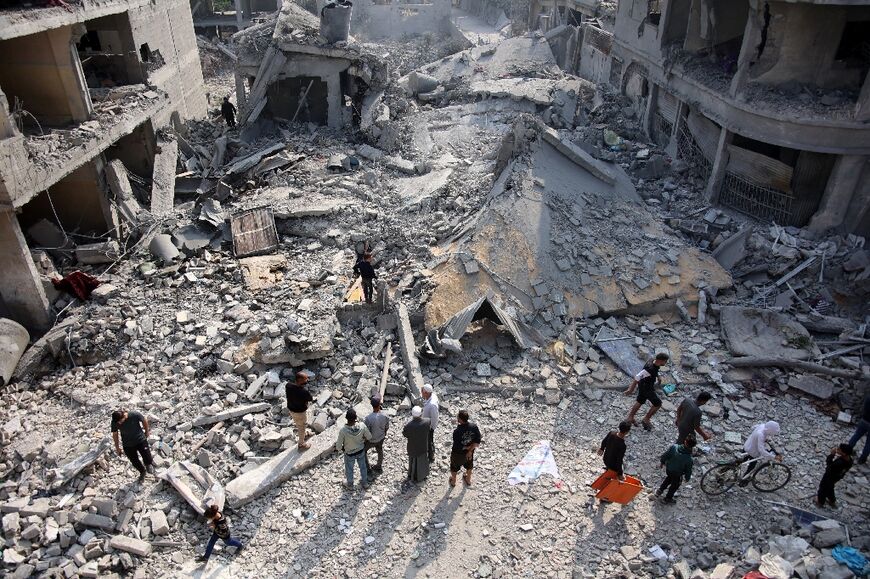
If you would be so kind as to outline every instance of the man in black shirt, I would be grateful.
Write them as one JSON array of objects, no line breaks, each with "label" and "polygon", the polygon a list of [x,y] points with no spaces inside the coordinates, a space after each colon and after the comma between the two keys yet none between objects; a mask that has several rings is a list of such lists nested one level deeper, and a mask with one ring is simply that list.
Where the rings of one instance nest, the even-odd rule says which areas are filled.
[{"label": "man in black shirt", "polygon": [[655,390],[656,383],[660,384],[659,371],[660,367],[666,364],[669,358],[667,353],[659,353],[645,364],[642,370],[637,374],[629,387],[623,394],[632,395],[637,388],[638,392],[636,402],[632,407],[626,419],[630,424],[637,425],[635,414],[647,400],[651,403],[651,408],[642,420],[642,425],[645,430],[651,430],[651,417],[660,409],[662,402]]},{"label": "man in black shirt", "polygon": [[361,282],[366,303],[372,303],[373,295],[373,281],[376,275],[372,262],[372,254],[368,251],[363,254],[362,259],[358,260],[353,269],[354,275],[361,277]]},{"label": "man in black shirt", "polygon": [[631,423],[627,421],[622,421],[618,427],[618,431],[611,431],[605,436],[597,453],[599,456],[603,456],[603,461],[607,469],[614,471],[620,481],[625,480],[623,468],[623,462],[626,449],[625,438],[631,430]]},{"label": "man in black shirt", "polygon": [[304,386],[308,381],[307,373],[301,372],[297,372],[294,383],[288,383],[285,388],[287,406],[295,425],[297,429],[298,449],[301,452],[309,448],[311,446],[306,443],[306,436],[307,414],[308,405],[314,399]]},{"label": "man in black shirt", "polygon": [[[147,441],[150,431],[148,420],[140,413],[135,411],[117,410],[112,413],[111,430],[116,451],[119,456],[125,455],[140,474],[139,481],[143,481],[146,475],[146,471],[153,473],[153,458]],[[141,453],[142,460],[138,459]]]},{"label": "man in black shirt", "polygon": [[223,102],[221,108],[221,113],[227,124],[230,129],[235,128],[235,119],[236,107],[229,101],[229,97],[224,97]]},{"label": "man in black shirt", "polygon": [[866,464],[868,457],[870,457],[870,391],[868,391],[863,402],[862,413],[855,431],[848,443],[850,447],[854,450],[856,446],[862,437],[866,436],[863,449],[857,461],[858,464]]},{"label": "man in black shirt", "polygon": [[449,483],[451,487],[456,485],[456,477],[461,468],[465,467],[465,473],[463,477],[465,484],[470,486],[473,469],[474,452],[483,439],[477,424],[469,422],[469,416],[467,410],[460,410],[457,416],[457,426],[453,433],[453,440],[450,459],[450,476]]}]

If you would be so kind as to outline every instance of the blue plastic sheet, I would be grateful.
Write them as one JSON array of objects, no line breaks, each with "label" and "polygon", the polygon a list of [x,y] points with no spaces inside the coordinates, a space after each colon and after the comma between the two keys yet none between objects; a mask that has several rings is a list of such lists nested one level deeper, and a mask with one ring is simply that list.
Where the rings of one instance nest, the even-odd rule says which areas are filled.
[{"label": "blue plastic sheet", "polygon": [[851,571],[860,577],[870,575],[870,563],[868,563],[868,559],[855,549],[851,547],[837,546],[832,551],[832,557],[839,562],[848,566]]}]

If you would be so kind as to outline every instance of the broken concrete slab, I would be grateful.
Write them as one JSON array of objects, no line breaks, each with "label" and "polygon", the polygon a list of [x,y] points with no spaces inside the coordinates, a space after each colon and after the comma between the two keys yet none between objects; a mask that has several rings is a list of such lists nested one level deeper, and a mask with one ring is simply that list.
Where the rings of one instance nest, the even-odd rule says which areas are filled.
[{"label": "broken concrete slab", "polygon": [[[256,468],[245,473],[229,482],[226,486],[229,504],[234,508],[239,508],[279,485],[333,453],[338,433],[346,422],[343,414],[337,417],[335,423],[320,434],[308,440],[310,448],[302,452],[294,446],[282,452]],[[371,404],[367,400],[356,405],[354,409],[360,417],[371,411]]]},{"label": "broken concrete slab", "polygon": [[820,353],[806,328],[790,316],[775,311],[734,306],[725,306],[720,309],[720,321],[725,339],[731,353],[736,356],[779,358],[798,360],[806,360],[817,357]]},{"label": "broken concrete slab", "polygon": [[196,512],[202,515],[206,507],[210,505],[217,505],[219,510],[223,510],[225,499],[224,487],[202,466],[188,461],[174,462],[169,468],[159,474],[159,478],[168,482]]},{"label": "broken concrete slab", "polygon": [[24,352],[30,340],[30,336],[27,330],[15,321],[5,318],[0,318],[0,386],[7,384],[14,374],[16,367]]},{"label": "broken concrete slab", "polygon": [[602,328],[595,345],[600,349],[624,372],[632,378],[643,368],[644,362],[637,356],[637,352],[635,347],[633,337],[627,337],[623,339],[615,334],[609,328]]},{"label": "broken concrete slab", "polygon": [[76,259],[83,264],[96,265],[101,264],[112,263],[120,258],[121,252],[120,247],[116,241],[112,240],[107,242],[103,242],[77,246],[75,250]]},{"label": "broken concrete slab", "polygon": [[127,222],[135,227],[146,215],[135,196],[129,181],[126,169],[122,162],[118,159],[114,159],[107,164],[105,170],[105,177],[110,189],[115,196],[117,206],[120,214]]},{"label": "broken concrete slab", "polygon": [[799,390],[817,398],[825,400],[830,399],[833,394],[833,385],[829,380],[815,376],[805,374],[791,377],[788,382],[789,387]]},{"label": "broken concrete slab", "polygon": [[747,256],[746,242],[754,230],[753,226],[745,226],[740,230],[718,245],[712,253],[713,256],[721,266],[727,270],[731,270],[743,260]]},{"label": "broken concrete slab", "polygon": [[416,354],[417,350],[414,339],[407,308],[402,302],[397,307],[398,322],[398,326],[397,330],[402,358],[407,373],[409,392],[413,400],[419,400],[421,397],[422,388],[425,383],[421,371],[419,361]]},{"label": "broken concrete slab", "polygon": [[232,408],[211,416],[206,415],[198,417],[192,421],[192,426],[202,426],[228,420],[250,414],[264,412],[271,409],[271,404],[267,403],[256,403]]},{"label": "broken concrete slab", "polygon": [[171,236],[167,234],[158,234],[153,238],[149,244],[149,250],[152,256],[160,260],[164,265],[172,262],[180,256],[178,249],[173,242]]},{"label": "broken concrete slab", "polygon": [[111,448],[111,441],[108,437],[104,437],[96,447],[71,461],[53,470],[54,478],[52,482],[52,487],[56,487],[61,486],[73,478],[86,468],[94,463],[106,452]]},{"label": "broken concrete slab", "polygon": [[266,289],[284,281],[284,272],[287,270],[288,262],[285,255],[278,255],[271,255],[247,257],[239,259],[239,263],[245,284],[249,289],[254,290]]},{"label": "broken concrete slab", "polygon": [[114,531],[116,525],[112,518],[88,512],[81,512],[76,514],[76,522],[86,527],[98,528],[104,531],[109,532]]},{"label": "broken concrete slab", "polygon": [[141,557],[148,556],[151,552],[152,547],[150,543],[139,539],[122,535],[114,535],[108,544],[114,549],[130,553]]},{"label": "broken concrete slab", "polygon": [[160,141],[158,151],[154,158],[152,177],[151,202],[150,207],[152,215],[160,217],[172,214],[174,210],[174,204],[176,169],[178,154],[178,141],[173,139],[168,141]]}]

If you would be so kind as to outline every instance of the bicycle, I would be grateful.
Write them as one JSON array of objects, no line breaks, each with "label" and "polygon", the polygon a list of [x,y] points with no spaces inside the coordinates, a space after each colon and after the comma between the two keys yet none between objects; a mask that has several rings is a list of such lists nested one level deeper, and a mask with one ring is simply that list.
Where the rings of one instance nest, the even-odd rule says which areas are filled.
[{"label": "bicycle", "polygon": [[[740,483],[744,486],[750,483],[760,492],[773,492],[782,488],[791,480],[791,469],[780,461],[768,461],[761,463],[761,458],[755,458],[748,460],[738,458],[733,460],[722,462],[706,471],[701,478],[701,488],[707,495],[720,495],[729,490],[736,484]],[[744,466],[750,469],[745,475],[740,474]]]}]

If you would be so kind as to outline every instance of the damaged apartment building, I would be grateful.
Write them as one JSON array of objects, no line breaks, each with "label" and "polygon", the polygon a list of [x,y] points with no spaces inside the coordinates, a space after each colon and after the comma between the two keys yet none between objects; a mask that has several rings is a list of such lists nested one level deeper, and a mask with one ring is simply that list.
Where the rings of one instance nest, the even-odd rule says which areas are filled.
[{"label": "damaged apartment building", "polygon": [[[76,257],[75,247],[117,239],[120,223],[118,200],[107,185],[106,170],[116,160],[122,163],[130,180],[149,191],[156,159],[162,154],[161,128],[205,115],[206,106],[200,64],[188,0],[119,0],[96,2],[85,0],[81,3],[35,8],[6,8],[0,12],[0,272],[0,317],[9,317],[32,329],[44,329],[53,323],[50,302],[52,286],[47,277],[54,269],[48,256],[72,262]],[[174,176],[175,148],[164,155]]]},{"label": "damaged apartment building", "polygon": [[834,228],[861,235],[870,233],[870,80],[870,2],[801,0],[788,2],[752,0],[625,0],[619,2],[614,22],[602,25],[592,20],[573,27],[571,22],[554,27],[539,20],[563,68],[598,83],[608,83],[634,101],[634,111],[650,138],[685,163],[701,179],[706,200],[762,220],[823,231]]},{"label": "damaged apartment building", "polygon": [[285,2],[277,17],[239,33],[233,38],[240,47],[237,69],[236,85],[237,101],[240,105],[240,123],[253,123],[262,117],[312,123],[337,128],[370,122],[374,103],[380,99],[389,77],[386,66],[381,59],[353,41],[349,34],[351,13],[349,4],[332,4],[325,7],[321,20],[294,2]]}]

